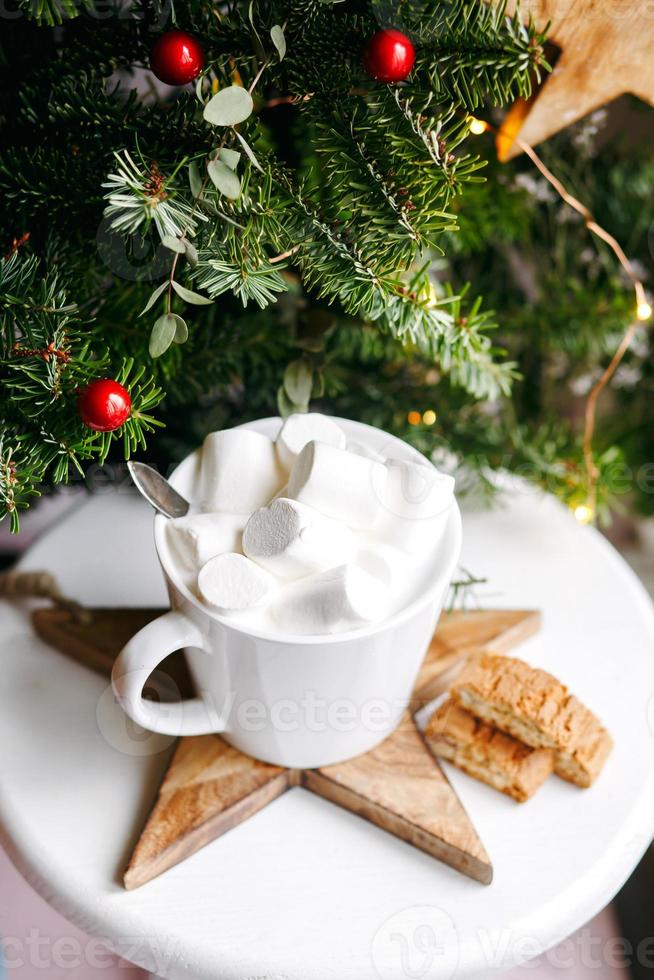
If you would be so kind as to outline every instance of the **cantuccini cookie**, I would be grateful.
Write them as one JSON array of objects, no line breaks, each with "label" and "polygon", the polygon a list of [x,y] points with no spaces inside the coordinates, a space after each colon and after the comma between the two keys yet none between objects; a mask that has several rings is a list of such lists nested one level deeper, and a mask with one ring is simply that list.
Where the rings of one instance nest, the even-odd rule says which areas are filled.
[{"label": "cantuccini cookie", "polygon": [[471,655],[450,691],[455,702],[475,716],[533,748],[554,749],[554,769],[559,776],[581,787],[589,787],[601,770],[613,746],[612,738],[594,714],[575,697],[556,678],[517,659],[484,653]]},{"label": "cantuccini cookie", "polygon": [[435,754],[451,762],[469,775],[482,781],[519,802],[527,801],[538,789],[554,770],[554,752],[550,749],[534,749],[478,719],[448,697],[437,709],[430,718],[424,733],[425,740]]}]

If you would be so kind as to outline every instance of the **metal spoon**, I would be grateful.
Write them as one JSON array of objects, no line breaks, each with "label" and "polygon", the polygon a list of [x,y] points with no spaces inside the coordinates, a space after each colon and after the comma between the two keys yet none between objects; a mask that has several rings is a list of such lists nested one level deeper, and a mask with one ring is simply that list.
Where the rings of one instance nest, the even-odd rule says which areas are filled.
[{"label": "metal spoon", "polygon": [[148,465],[138,461],[129,461],[127,465],[133,482],[141,494],[159,513],[168,518],[176,518],[184,516],[188,513],[190,506],[189,502],[178,493],[160,473]]}]

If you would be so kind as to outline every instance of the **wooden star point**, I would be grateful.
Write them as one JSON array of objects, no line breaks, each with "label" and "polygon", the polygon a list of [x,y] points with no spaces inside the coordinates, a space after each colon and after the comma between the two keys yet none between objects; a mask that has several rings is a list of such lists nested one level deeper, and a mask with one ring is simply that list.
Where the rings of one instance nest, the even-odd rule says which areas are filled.
[{"label": "wooden star point", "polygon": [[[523,17],[531,14],[538,25],[550,24],[548,37],[561,51],[552,71],[530,101],[519,100],[508,114],[497,138],[497,150],[500,160],[507,160],[522,152],[515,142],[516,136],[529,145],[536,145],[593,111],[626,93],[633,94],[654,106],[654,59],[650,56],[654,37],[654,8],[648,0],[632,0],[628,2],[600,2],[592,0],[523,0],[518,7]],[[515,10],[516,4],[511,3],[508,10]]]},{"label": "wooden star point", "polygon": [[[134,889],[163,873],[266,806],[292,786],[300,786],[360,816],[476,880],[488,885],[492,877],[492,864],[470,818],[416,726],[411,714],[445,688],[449,674],[472,652],[483,648],[502,654],[537,631],[540,625],[540,613],[521,610],[479,610],[443,614],[416,681],[411,705],[396,731],[366,755],[315,770],[291,770],[261,762],[241,753],[216,734],[179,739],[152,810],[124,874],[125,888]],[[107,676],[122,645],[135,629],[161,613],[157,610],[93,610],[90,623],[77,623],[68,611],[45,609],[32,615],[37,634],[60,650]],[[186,695],[191,693],[181,654],[167,659],[160,676],[148,682],[154,691],[166,690],[165,678],[172,679],[171,689]]]}]

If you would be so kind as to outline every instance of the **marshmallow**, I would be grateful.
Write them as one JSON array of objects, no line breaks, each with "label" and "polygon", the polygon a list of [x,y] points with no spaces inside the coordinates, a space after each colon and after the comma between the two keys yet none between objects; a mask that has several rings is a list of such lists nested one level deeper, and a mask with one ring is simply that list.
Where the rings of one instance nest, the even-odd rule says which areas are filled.
[{"label": "marshmallow", "polygon": [[344,449],[346,445],[346,437],[344,432],[337,423],[327,416],[317,413],[297,413],[289,416],[285,421],[277,437],[276,446],[280,461],[287,471],[291,469],[296,458],[307,443],[311,441],[320,441]]},{"label": "marshmallow", "polygon": [[383,462],[385,461],[382,455],[375,449],[365,444],[354,441],[348,441],[346,447],[349,452],[374,460]]},{"label": "marshmallow", "polygon": [[389,458],[386,462],[387,477],[381,492],[382,505],[380,518],[375,530],[383,541],[413,554],[433,548],[442,534],[453,498],[454,480],[451,476],[441,473],[431,464]]},{"label": "marshmallow", "polygon": [[225,511],[239,513],[249,513],[267,503],[283,485],[284,477],[273,443],[267,436],[252,430],[239,428],[215,432],[208,435],[203,443],[200,482],[202,508],[206,511]]},{"label": "marshmallow", "polygon": [[353,551],[353,534],[346,526],[326,518],[313,509],[292,499],[277,498],[267,507],[261,509],[252,514],[245,528],[243,536],[243,549],[246,555],[271,572],[285,579],[293,579],[346,562]]},{"label": "marshmallow", "polygon": [[390,545],[371,540],[361,546],[357,552],[354,560],[356,564],[369,574],[378,579],[388,588],[400,588],[405,581],[407,570],[407,556],[397,548]]},{"label": "marshmallow", "polygon": [[202,568],[198,576],[198,590],[202,598],[210,605],[222,611],[231,611],[248,609],[259,605],[268,597],[273,581],[271,576],[246,557],[235,553],[220,554],[209,560]]},{"label": "marshmallow", "polygon": [[279,628],[291,634],[321,634],[334,633],[353,628],[383,618],[387,609],[388,597],[387,589],[376,579],[355,565],[343,565],[306,578],[287,587],[272,607],[272,614]]},{"label": "marshmallow", "polygon": [[166,524],[166,531],[170,547],[177,558],[186,568],[196,571],[212,558],[222,553],[240,551],[242,534],[248,515],[206,513],[188,515],[184,517],[170,520]]},{"label": "marshmallow", "polygon": [[313,507],[325,515],[341,521],[355,529],[369,529],[376,523],[379,513],[380,501],[378,487],[385,482],[386,472],[383,464],[370,459],[324,443],[312,441],[305,446],[295,461],[288,482],[288,496]]}]

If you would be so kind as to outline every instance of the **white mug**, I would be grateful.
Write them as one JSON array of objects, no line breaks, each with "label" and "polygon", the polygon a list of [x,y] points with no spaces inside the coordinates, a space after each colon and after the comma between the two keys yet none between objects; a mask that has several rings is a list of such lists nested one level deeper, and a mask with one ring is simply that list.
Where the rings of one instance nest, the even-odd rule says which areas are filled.
[{"label": "white mug", "polygon": [[[188,735],[218,733],[236,749],[267,762],[291,768],[314,768],[342,761],[373,749],[395,729],[410,699],[415,680],[437,622],[461,548],[461,517],[455,500],[447,512],[440,543],[434,558],[434,576],[418,597],[384,621],[346,632],[320,636],[292,635],[249,629],[204,606],[185,584],[168,546],[164,516],[154,517],[155,544],[168,587],[172,609],[143,628],[125,646],[115,664],[112,677],[115,692],[126,713],[142,727],[165,734]],[[183,648],[199,696],[175,703],[161,703],[143,699],[142,692],[148,677],[169,654]],[[382,455],[425,462],[416,449],[377,428],[339,418],[349,442],[361,444]],[[191,501],[199,474],[200,450],[180,462],[169,482]],[[282,420],[271,417],[244,425],[275,438]]]}]

